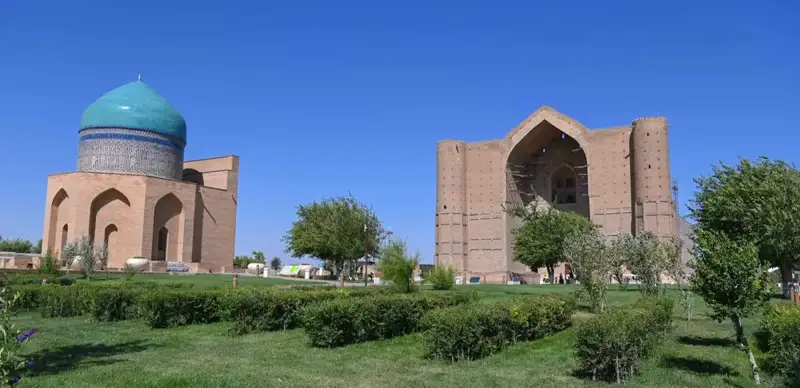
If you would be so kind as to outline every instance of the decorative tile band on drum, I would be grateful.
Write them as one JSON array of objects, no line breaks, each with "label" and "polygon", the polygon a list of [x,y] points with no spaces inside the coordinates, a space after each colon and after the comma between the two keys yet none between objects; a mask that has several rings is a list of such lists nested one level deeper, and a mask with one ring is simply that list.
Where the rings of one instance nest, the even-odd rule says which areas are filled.
[{"label": "decorative tile band on drum", "polygon": [[81,131],[79,146],[78,171],[87,172],[113,172],[138,174],[180,180],[182,176],[184,156],[183,146],[165,136],[155,133],[143,131],[114,128],[94,129]]}]

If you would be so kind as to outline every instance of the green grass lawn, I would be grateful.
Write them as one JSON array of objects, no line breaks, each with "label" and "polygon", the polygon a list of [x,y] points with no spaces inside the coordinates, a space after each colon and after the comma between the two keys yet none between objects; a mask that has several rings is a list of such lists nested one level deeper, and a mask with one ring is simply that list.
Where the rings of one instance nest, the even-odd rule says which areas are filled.
[{"label": "green grass lawn", "polygon": [[[607,384],[586,382],[572,375],[576,365],[572,348],[574,329],[538,341],[516,345],[483,360],[453,364],[424,360],[420,334],[334,349],[317,349],[309,347],[302,329],[233,337],[227,336],[225,323],[158,330],[152,330],[137,322],[105,324],[89,323],[85,317],[73,318],[43,319],[36,314],[24,314],[20,323],[23,328],[35,326],[42,328],[24,348],[42,361],[36,367],[38,375],[23,379],[20,387],[276,387],[460,387],[560,387],[603,386]],[[712,322],[704,313],[707,308],[698,299],[692,324],[681,321],[676,308],[676,329],[658,355],[647,364],[643,373],[627,385],[638,387],[747,387],[752,385],[746,356],[732,345],[732,324]],[[456,286],[465,293],[476,289],[484,301],[498,300],[526,293],[572,292],[572,287],[563,285],[509,286]],[[637,290],[621,291],[615,290],[610,293],[610,304],[622,305],[636,300],[640,295]],[[758,317],[745,321],[747,332],[756,331]],[[163,281],[202,278],[198,276],[166,277]],[[574,315],[577,322],[591,315],[583,310]],[[210,277],[204,281],[214,285],[216,280]],[[231,281],[227,275],[222,281]]]}]

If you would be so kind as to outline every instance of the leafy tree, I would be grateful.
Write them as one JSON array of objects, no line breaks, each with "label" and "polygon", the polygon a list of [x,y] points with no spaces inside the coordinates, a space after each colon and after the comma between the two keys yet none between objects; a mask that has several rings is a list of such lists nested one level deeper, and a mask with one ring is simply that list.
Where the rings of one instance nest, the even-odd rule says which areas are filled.
[{"label": "leafy tree", "polygon": [[694,304],[694,296],[690,288],[684,287],[687,278],[686,267],[681,260],[682,253],[684,249],[683,241],[677,236],[672,236],[671,238],[662,241],[664,249],[666,272],[676,283],[678,286],[679,297],[678,301],[683,310],[688,322],[692,319]]},{"label": "leafy tree", "polygon": [[623,260],[621,260],[631,272],[635,274],[639,284],[639,289],[645,295],[657,295],[661,284],[661,276],[667,269],[667,262],[666,247],[656,235],[650,232],[643,232],[635,236],[628,233],[618,236],[617,245],[621,251]]},{"label": "leafy tree", "polygon": [[81,272],[87,280],[94,271],[97,264],[103,260],[107,261],[107,250],[101,247],[95,248],[92,244],[89,236],[81,236],[66,244],[62,252],[62,260],[66,261],[68,272],[75,260],[79,260],[81,267]]},{"label": "leafy tree", "polygon": [[704,229],[720,231],[732,239],[742,239],[753,243],[758,247],[759,259],[780,270],[784,296],[788,297],[793,268],[800,266],[800,173],[794,166],[782,161],[772,161],[763,156],[754,162],[743,158],[736,167],[723,164],[714,167],[711,175],[695,179],[698,189],[689,207],[691,217],[697,221],[697,226]]},{"label": "leafy tree", "polygon": [[282,265],[282,261],[281,260],[278,256],[274,256],[271,260],[270,262],[270,266],[273,270],[277,270],[276,271],[280,269]]},{"label": "leafy tree", "polygon": [[585,217],[573,212],[560,211],[552,207],[544,209],[538,208],[516,208],[511,211],[513,215],[522,218],[522,225],[515,230],[515,260],[535,270],[542,267],[546,268],[549,279],[554,279],[555,266],[566,261],[565,252],[566,241],[572,236],[590,231],[594,228],[590,220]]},{"label": "leafy tree", "polygon": [[378,264],[378,268],[382,273],[384,278],[392,281],[392,284],[401,289],[402,291],[407,293],[415,290],[414,278],[414,274],[416,267],[419,263],[420,253],[416,252],[413,256],[407,254],[407,244],[401,240],[392,240],[382,249]]},{"label": "leafy tree", "polygon": [[252,253],[253,255],[253,262],[264,264],[266,264],[266,258],[263,252],[254,250]]},{"label": "leafy tree", "polygon": [[343,271],[347,262],[352,263],[363,257],[376,257],[380,252],[380,243],[387,235],[380,221],[371,208],[359,202],[352,196],[329,198],[297,207],[297,219],[283,237],[286,252],[297,258],[304,257],[316,258],[329,263],[340,280],[340,285],[344,285]]},{"label": "leafy tree", "polygon": [[37,243],[32,249],[30,253],[42,253],[42,246],[43,240],[41,239],[39,239]]},{"label": "leafy tree", "polygon": [[718,322],[729,319],[733,324],[739,346],[748,356],[756,384],[760,384],[759,370],[742,325],[742,319],[762,307],[769,299],[770,277],[768,272],[769,266],[759,260],[757,247],[751,242],[731,239],[722,232],[701,228],[695,228],[695,259],[693,266],[695,272],[690,279],[695,293],[701,296],[713,312],[710,316]]},{"label": "leafy tree", "polygon": [[[261,261],[260,259],[245,255],[237,256],[233,259],[233,265],[239,268],[247,268],[248,264],[255,263],[265,264],[264,257],[263,259],[263,252]],[[262,253],[260,252],[254,251],[254,253]]]},{"label": "leafy tree", "polygon": [[34,253],[35,247],[32,242],[21,238],[7,239],[0,238],[0,252],[27,253]]},{"label": "leafy tree", "polygon": [[610,243],[605,235],[598,230],[593,229],[585,233],[574,233],[565,242],[563,255],[571,265],[581,286],[580,291],[589,299],[593,312],[603,313],[606,303],[606,294],[610,277],[614,268],[619,262],[619,256],[622,255],[616,244]]}]

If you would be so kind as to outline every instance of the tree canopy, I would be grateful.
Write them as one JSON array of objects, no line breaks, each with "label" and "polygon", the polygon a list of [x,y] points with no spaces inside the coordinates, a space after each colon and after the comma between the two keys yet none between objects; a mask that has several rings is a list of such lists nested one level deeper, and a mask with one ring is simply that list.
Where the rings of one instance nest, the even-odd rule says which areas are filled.
[{"label": "tree canopy", "polygon": [[793,268],[798,266],[800,255],[800,173],[794,166],[782,161],[772,161],[763,156],[754,162],[746,159],[740,159],[738,166],[730,166],[722,163],[713,167],[712,175],[695,178],[698,189],[689,207],[691,216],[697,223],[698,228],[722,232],[732,239],[745,240],[754,244],[758,249],[759,258],[764,262],[780,269],[784,286],[784,292],[788,292],[787,282],[791,281]]},{"label": "tree canopy", "polygon": [[594,226],[589,219],[577,213],[566,211],[561,211],[550,207],[545,209],[515,209],[512,214],[522,218],[522,225],[515,230],[515,260],[528,266],[533,270],[543,267],[547,268],[549,278],[553,279],[554,267],[558,264],[568,261],[565,255],[565,243],[573,235],[592,231]]},{"label": "tree canopy", "polygon": [[692,266],[695,271],[690,279],[695,293],[701,296],[713,312],[710,316],[719,322],[731,318],[739,345],[748,356],[756,383],[760,383],[758,368],[742,326],[742,319],[762,307],[770,298],[770,278],[767,264],[758,259],[758,251],[754,243],[744,240],[735,240],[728,237],[724,232],[696,227],[695,234],[695,260]]},{"label": "tree canopy", "polygon": [[284,236],[285,251],[294,257],[306,257],[317,258],[333,265],[337,275],[341,275],[345,263],[355,261],[365,256],[376,257],[380,252],[381,242],[387,234],[378,218],[372,209],[358,201],[352,196],[330,198],[297,207],[297,218]]},{"label": "tree canopy", "polygon": [[27,253],[41,253],[41,239],[36,246],[30,241],[25,239],[19,238],[5,239],[0,236],[0,252]]}]

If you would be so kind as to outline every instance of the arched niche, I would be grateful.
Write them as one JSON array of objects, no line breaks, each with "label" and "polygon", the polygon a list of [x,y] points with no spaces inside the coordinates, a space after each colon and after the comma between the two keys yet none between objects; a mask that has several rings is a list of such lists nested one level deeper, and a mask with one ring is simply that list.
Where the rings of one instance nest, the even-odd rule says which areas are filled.
[{"label": "arched niche", "polygon": [[509,153],[507,161],[507,200],[511,206],[550,206],[554,205],[589,216],[588,167],[586,152],[578,141],[549,122],[544,119],[519,141]]},{"label": "arched niche", "polygon": [[181,258],[179,254],[182,250],[183,222],[183,205],[179,198],[170,192],[157,201],[154,210],[153,220],[154,220],[153,228],[152,255],[151,253],[152,260],[180,261]]},{"label": "arched niche", "polygon": [[61,250],[67,242],[68,233],[69,215],[70,203],[69,196],[63,187],[56,193],[51,201],[49,210],[48,241],[45,242],[45,251],[49,249],[52,251]]},{"label": "arched niche", "polygon": [[124,262],[128,258],[120,257],[119,252],[119,231],[118,227],[114,224],[110,224],[105,227],[104,234],[103,243],[107,249],[108,255],[108,264],[110,268],[113,262],[115,268],[118,263]]},{"label": "arched niche", "polygon": [[128,249],[127,239],[134,236],[126,236],[129,221],[133,216],[129,199],[119,190],[112,188],[97,195],[91,203],[89,233],[90,241],[96,246],[100,246],[108,241],[109,267],[122,267],[127,259],[135,254]]}]

